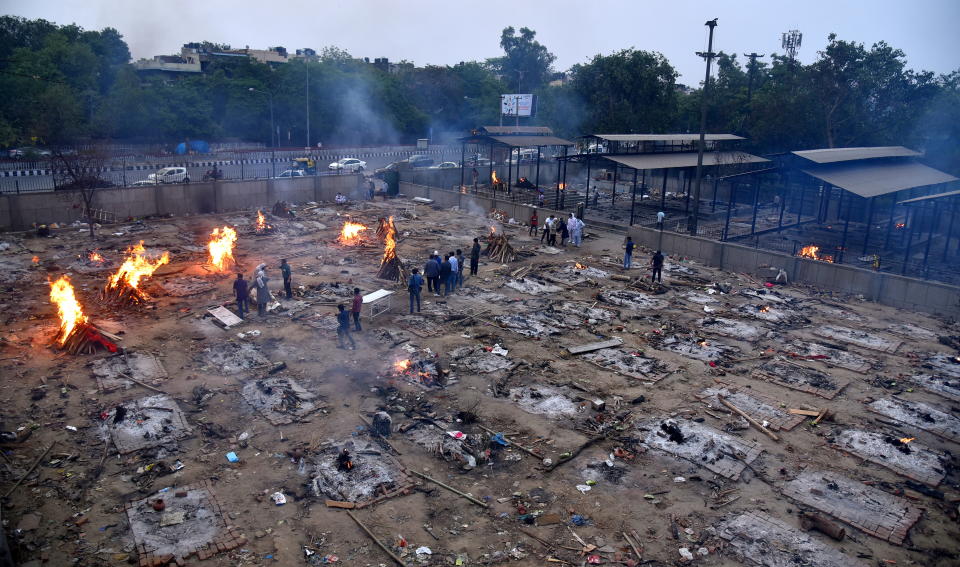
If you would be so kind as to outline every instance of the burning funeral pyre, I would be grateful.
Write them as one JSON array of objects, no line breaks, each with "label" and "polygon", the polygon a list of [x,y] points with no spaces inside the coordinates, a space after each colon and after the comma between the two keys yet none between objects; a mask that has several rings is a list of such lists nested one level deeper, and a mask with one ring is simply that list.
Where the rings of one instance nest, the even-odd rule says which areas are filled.
[{"label": "burning funeral pyre", "polygon": [[117,346],[103,335],[101,331],[89,323],[75,294],[74,289],[67,276],[62,276],[56,281],[51,283],[50,299],[57,307],[60,323],[59,330],[53,339],[60,348],[72,354],[84,353],[92,354],[98,345],[112,352],[117,352]]},{"label": "burning funeral pyre", "polygon": [[388,218],[381,217],[378,221],[378,226],[376,232],[377,240],[385,241],[388,233],[392,228],[394,236],[399,233],[393,220],[393,217]]},{"label": "burning funeral pyre", "polygon": [[504,191],[504,182],[498,178],[496,171],[492,171],[491,176],[491,186],[494,191]]},{"label": "burning funeral pyre", "polygon": [[819,254],[820,249],[818,246],[810,245],[808,246],[804,246],[797,254],[797,256],[832,263],[834,260],[832,255]]},{"label": "burning funeral pyre", "polygon": [[350,221],[346,221],[343,226],[337,240],[338,243],[349,246],[359,245],[363,243],[361,232],[368,230],[368,227],[360,223]]},{"label": "burning funeral pyre", "polygon": [[487,241],[487,245],[485,253],[490,259],[502,263],[507,263],[513,261],[516,257],[515,251],[509,243],[507,236],[501,232],[496,231],[495,227],[491,226]]},{"label": "burning funeral pyre", "polygon": [[385,244],[384,251],[377,277],[383,279],[401,282],[405,282],[407,278],[405,270],[401,261],[396,253],[396,230],[392,216],[388,218],[385,234]]},{"label": "burning funeral pyre", "polygon": [[210,240],[208,243],[208,248],[210,259],[210,263],[220,271],[225,271],[230,263],[235,263],[233,252],[234,247],[237,240],[237,233],[232,227],[225,226],[221,228],[217,227],[213,229]]},{"label": "burning funeral pyre", "polygon": [[443,386],[443,377],[444,373],[439,362],[436,358],[426,358],[414,357],[414,358],[399,360],[394,362],[389,375],[393,377],[400,377],[417,384],[429,387],[439,387]]},{"label": "burning funeral pyre", "polygon": [[138,244],[127,249],[125,261],[115,273],[111,275],[103,290],[102,296],[104,300],[127,304],[140,304],[151,298],[140,286],[142,279],[150,277],[156,269],[170,261],[169,252],[165,251],[153,261],[149,258],[141,240]]},{"label": "burning funeral pyre", "polygon": [[266,222],[266,219],[263,213],[258,208],[257,213],[257,219],[254,226],[255,234],[261,235],[271,233],[275,231],[275,227],[270,224]]}]

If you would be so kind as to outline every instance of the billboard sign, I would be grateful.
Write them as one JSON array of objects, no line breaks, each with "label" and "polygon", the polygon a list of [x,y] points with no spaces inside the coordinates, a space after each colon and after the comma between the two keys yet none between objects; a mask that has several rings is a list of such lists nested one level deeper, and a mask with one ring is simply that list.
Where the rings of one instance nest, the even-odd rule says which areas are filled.
[{"label": "billboard sign", "polygon": [[530,117],[534,115],[535,97],[531,94],[503,94],[501,97],[501,114],[507,116],[511,116]]}]

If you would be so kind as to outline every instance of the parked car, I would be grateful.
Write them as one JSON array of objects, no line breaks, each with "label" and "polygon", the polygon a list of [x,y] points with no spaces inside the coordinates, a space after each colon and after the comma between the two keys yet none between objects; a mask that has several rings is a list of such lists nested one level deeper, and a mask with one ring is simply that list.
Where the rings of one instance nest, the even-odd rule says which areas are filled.
[{"label": "parked car", "polygon": [[148,181],[152,181],[156,183],[189,183],[190,181],[189,175],[185,167],[167,167],[161,169],[154,173],[151,173],[147,178]]},{"label": "parked car", "polygon": [[157,180],[143,179],[144,180],[139,180],[129,185],[132,187],[153,186],[158,184]]},{"label": "parked car", "polygon": [[280,179],[282,178],[286,178],[305,177],[305,171],[301,169],[290,169],[282,172],[276,178]]},{"label": "parked car", "polygon": [[8,157],[19,159],[22,158],[27,158],[48,157],[52,155],[51,151],[34,147],[24,146],[25,147],[15,148],[8,150]]},{"label": "parked car", "polygon": [[411,166],[416,168],[433,166],[434,160],[429,156],[421,154],[413,154],[406,160]]},{"label": "parked car", "polygon": [[459,163],[454,162],[446,161],[448,162],[443,162],[431,167],[431,169],[455,169],[460,167]]},{"label": "parked car", "polygon": [[[521,149],[519,163],[523,164],[530,163],[536,163],[538,154],[537,149]],[[510,165],[516,165],[518,162],[515,152],[511,152],[509,161]],[[542,161],[544,156],[541,153],[541,159]]]},{"label": "parked car", "polygon": [[473,156],[469,156],[466,160],[466,165],[469,167],[487,167],[491,165],[491,160],[478,154],[474,154]]},{"label": "parked car", "polygon": [[355,172],[364,171],[367,164],[365,161],[355,158],[343,158],[338,161],[329,164],[328,169],[336,171],[344,171]]}]

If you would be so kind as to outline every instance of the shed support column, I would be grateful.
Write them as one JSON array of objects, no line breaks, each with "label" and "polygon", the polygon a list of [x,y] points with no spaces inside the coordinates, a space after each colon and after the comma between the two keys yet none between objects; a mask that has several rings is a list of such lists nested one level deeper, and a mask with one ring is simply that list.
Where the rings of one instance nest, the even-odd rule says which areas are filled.
[{"label": "shed support column", "polygon": [[560,194],[560,201],[561,199],[560,206],[561,208],[565,207],[565,199],[567,187],[566,179],[567,167],[567,160],[564,160],[563,165],[562,171],[563,185],[563,190]]},{"label": "shed support column", "polygon": [[905,275],[907,270],[907,266],[910,255],[910,249],[912,245],[916,213],[912,209],[908,209],[904,220],[907,224],[909,235],[908,233],[907,242],[905,248],[903,263],[901,271],[901,275]]},{"label": "shed support column", "polygon": [[728,236],[729,225],[731,217],[734,198],[736,183],[729,183],[729,194],[727,210],[725,224],[724,229],[722,235],[722,241],[726,241]]},{"label": "shed support column", "polygon": [[846,248],[846,244],[848,233],[850,218],[850,210],[853,204],[853,195],[848,195],[845,190],[841,189],[841,194],[837,216],[839,222],[842,213],[843,205],[845,200],[848,202],[843,233],[840,247],[838,255],[838,263],[842,264]]},{"label": "shed support column", "polygon": [[663,177],[663,181],[661,193],[661,205],[660,209],[662,212],[665,208],[665,196],[667,188],[667,179],[669,171],[666,167],[663,171],[664,173]]},{"label": "shed support column", "polygon": [[868,249],[870,234],[872,226],[872,219],[875,197],[869,198],[867,214],[865,233],[863,249],[862,253],[866,254]]},{"label": "shed support column", "polygon": [[464,176],[465,174],[464,168],[465,166],[465,149],[466,143],[462,143],[461,148],[461,154],[460,167],[461,171],[460,182],[460,189],[462,190],[464,186],[465,180]]},{"label": "shed support column", "polygon": [[751,235],[755,234],[757,216],[758,214],[759,192],[760,189],[759,184],[755,178],[754,180],[754,185],[755,187],[753,199],[753,210],[751,226]]},{"label": "shed support column", "polygon": [[631,207],[630,219],[629,226],[633,226],[634,222],[635,210],[636,193],[637,187],[638,174],[638,170],[634,168],[634,173],[632,186]]},{"label": "shed support column", "polygon": [[615,165],[614,169],[613,182],[613,188],[612,193],[611,206],[615,205],[616,192],[617,188],[619,165]]},{"label": "shed support column", "polygon": [[781,189],[780,194],[781,194],[780,205],[779,217],[778,222],[778,229],[782,228],[783,224],[783,219],[786,206],[786,190]]},{"label": "shed support column", "polygon": [[927,271],[928,259],[935,229],[938,228],[939,220],[940,216],[935,209],[935,204],[931,200],[930,206],[926,207],[928,209],[933,213],[928,220],[930,227],[924,253],[923,266],[922,270],[924,279],[928,278]]},{"label": "shed support column", "polygon": [[712,207],[711,212],[715,212],[716,208],[718,192],[718,188],[720,180],[719,176],[715,176],[713,184],[713,190]]},{"label": "shed support column", "polygon": [[540,190],[539,186],[540,172],[541,150],[541,146],[537,146],[537,161],[536,166],[535,185],[538,191]]},{"label": "shed support column", "polygon": [[493,178],[493,169],[494,157],[493,144],[491,141],[489,152],[489,170],[487,178],[491,188],[494,197],[496,196],[495,187],[492,180]]},{"label": "shed support column", "polygon": [[591,161],[588,155],[587,160],[586,185],[587,198],[585,202],[585,208],[589,208],[589,204],[591,195],[591,180],[590,176],[591,170]]},{"label": "shed support column", "polygon": [[884,250],[889,248],[893,230],[894,226],[896,208],[897,200],[897,193],[893,193],[891,196],[891,202],[889,219],[886,234],[884,245]]},{"label": "shed support column", "polygon": [[953,231],[956,212],[956,208],[957,201],[953,200],[949,207],[949,220],[942,257],[942,261],[946,261],[949,251],[950,244],[953,236]]}]

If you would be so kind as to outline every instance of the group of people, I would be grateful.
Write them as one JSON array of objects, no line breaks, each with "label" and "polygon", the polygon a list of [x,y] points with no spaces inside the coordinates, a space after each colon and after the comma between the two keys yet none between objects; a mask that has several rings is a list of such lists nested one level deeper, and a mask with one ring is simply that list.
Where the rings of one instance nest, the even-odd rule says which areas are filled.
[{"label": "group of people", "polygon": [[[565,221],[551,214],[544,220],[540,242],[545,243],[549,246],[557,246],[557,236],[560,235],[560,246],[566,246],[566,241],[569,237],[571,243],[579,247],[582,241],[584,222],[574,214],[570,213],[569,218]],[[530,227],[528,232],[528,236],[536,236],[539,229],[539,220],[538,211],[534,209],[529,220]]]},{"label": "group of people", "polygon": [[[272,295],[268,286],[270,279],[267,273],[267,267],[266,263],[261,263],[255,269],[251,280],[246,280],[242,273],[237,272],[233,287],[239,318],[244,319],[246,313],[250,312],[249,301],[251,292],[255,291],[258,315],[262,317],[266,315],[266,307]],[[287,299],[292,299],[292,288],[291,284],[292,270],[286,259],[282,259],[279,268],[282,275],[285,294]]]},{"label": "group of people", "polygon": [[[414,268],[408,281],[408,288],[410,307],[410,314],[414,313],[414,305],[418,313],[421,309],[421,294],[425,280],[429,291],[436,296],[446,296],[456,291],[457,287],[463,287],[466,258],[460,248],[442,256],[435,250],[424,264],[422,275],[419,269]],[[474,238],[469,258],[470,264],[469,272],[471,276],[477,275],[481,250],[479,238]]]}]

